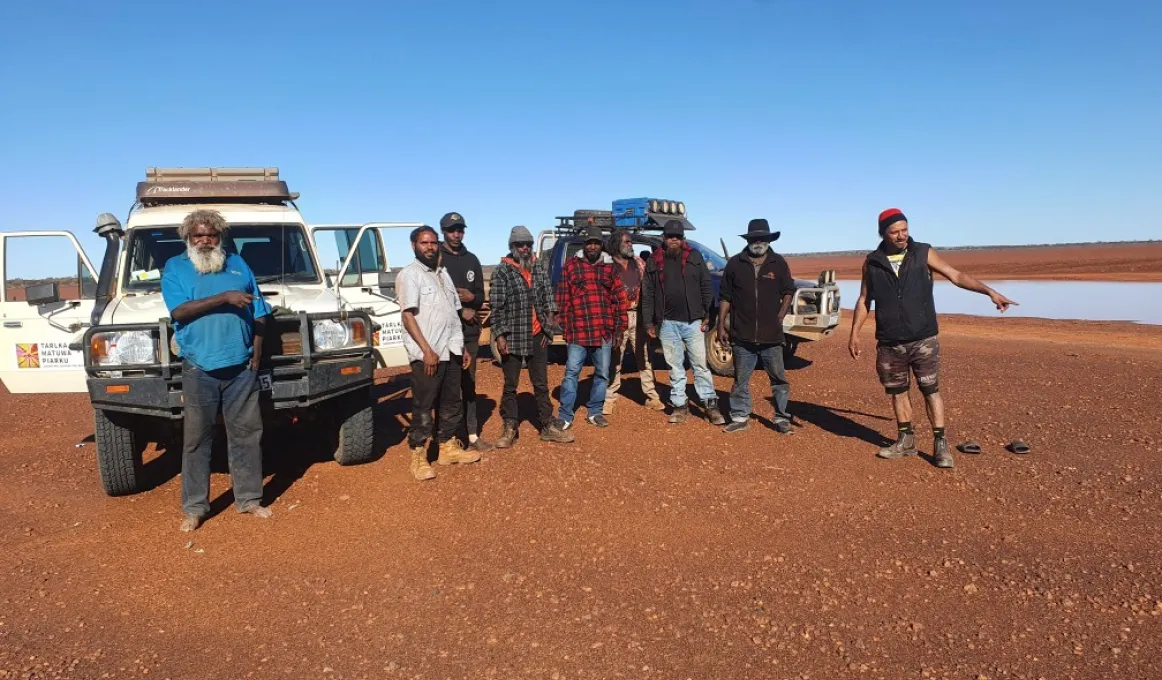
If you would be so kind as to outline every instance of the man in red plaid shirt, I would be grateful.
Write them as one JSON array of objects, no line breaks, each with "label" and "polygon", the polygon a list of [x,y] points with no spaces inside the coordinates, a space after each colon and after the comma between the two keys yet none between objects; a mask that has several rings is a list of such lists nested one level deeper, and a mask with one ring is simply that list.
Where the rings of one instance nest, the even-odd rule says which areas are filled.
[{"label": "man in red plaid shirt", "polygon": [[572,426],[580,370],[587,359],[591,359],[594,366],[593,383],[587,409],[587,422],[602,428],[609,425],[602,411],[608,382],[611,347],[620,343],[627,326],[628,302],[626,292],[619,276],[612,265],[612,260],[604,251],[603,235],[599,226],[591,225],[586,229],[583,250],[566,261],[556,292],[558,315],[567,345],[567,359],[565,376],[561,386],[558,419],[562,430]]}]

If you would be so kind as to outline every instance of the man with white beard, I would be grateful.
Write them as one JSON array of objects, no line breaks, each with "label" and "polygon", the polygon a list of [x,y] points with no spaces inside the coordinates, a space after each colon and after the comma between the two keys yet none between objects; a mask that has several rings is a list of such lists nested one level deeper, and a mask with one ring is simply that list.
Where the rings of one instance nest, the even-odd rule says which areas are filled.
[{"label": "man with white beard", "polygon": [[222,241],[229,227],[221,214],[214,210],[196,210],[187,216],[177,230],[188,250],[166,261],[161,290],[172,320],[183,363],[184,442],[181,479],[183,520],[179,529],[184,532],[196,530],[210,512],[209,493],[211,451],[216,419],[220,408],[228,439],[228,462],[237,511],[268,519],[272,510],[261,505],[263,480],[260,442],[263,432],[257,375],[266,318],[271,312],[249,267],[239,255],[225,252]]},{"label": "man with white beard", "polygon": [[794,293],[794,283],[787,261],[780,255],[770,250],[770,243],[779,238],[780,232],[771,232],[767,219],[750,220],[747,233],[742,235],[748,244],[745,250],[731,258],[726,266],[720,286],[720,310],[717,331],[719,341],[724,344],[731,344],[735,374],[730,399],[731,422],[724,428],[725,432],[738,432],[748,429],[752,408],[749,380],[760,359],[770,380],[774,405],[774,425],[779,434],[791,432],[790,417],[788,412],[789,388],[784,366],[782,348],[784,342],[783,321],[789,309]]}]

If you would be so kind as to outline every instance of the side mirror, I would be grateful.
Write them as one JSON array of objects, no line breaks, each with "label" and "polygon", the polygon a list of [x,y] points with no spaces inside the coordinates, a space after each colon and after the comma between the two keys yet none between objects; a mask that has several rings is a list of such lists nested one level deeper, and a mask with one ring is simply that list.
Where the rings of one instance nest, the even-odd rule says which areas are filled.
[{"label": "side mirror", "polygon": [[378,284],[381,291],[388,295],[394,297],[396,292],[395,288],[396,280],[398,272],[392,271],[382,271],[378,273]]},{"label": "side mirror", "polygon": [[26,287],[25,292],[26,299],[29,305],[40,305],[56,303],[60,301],[60,296],[58,283],[54,282],[39,284]]}]

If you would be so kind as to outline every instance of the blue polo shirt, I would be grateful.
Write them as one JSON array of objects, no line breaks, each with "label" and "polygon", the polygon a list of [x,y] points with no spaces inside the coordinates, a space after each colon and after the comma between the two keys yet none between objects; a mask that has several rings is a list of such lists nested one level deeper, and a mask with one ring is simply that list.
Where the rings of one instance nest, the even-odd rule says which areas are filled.
[{"label": "blue polo shirt", "polygon": [[222,271],[210,274],[198,273],[188,255],[184,253],[171,258],[166,262],[162,279],[162,295],[170,313],[180,305],[190,301],[203,299],[229,291],[241,291],[255,296],[251,306],[242,309],[225,304],[202,316],[185,323],[173,322],[182,356],[196,367],[208,371],[240,365],[250,360],[253,346],[254,321],[271,313],[271,309],[264,299],[252,272],[244,260],[236,254],[228,254]]}]

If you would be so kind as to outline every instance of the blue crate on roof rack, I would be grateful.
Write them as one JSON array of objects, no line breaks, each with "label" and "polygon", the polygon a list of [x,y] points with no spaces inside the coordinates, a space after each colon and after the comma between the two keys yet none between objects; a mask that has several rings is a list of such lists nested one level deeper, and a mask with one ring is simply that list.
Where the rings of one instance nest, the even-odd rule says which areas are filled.
[{"label": "blue crate on roof rack", "polygon": [[615,225],[619,227],[636,227],[641,228],[649,226],[653,223],[659,229],[667,217],[685,217],[685,206],[683,202],[672,200],[643,197],[637,198],[615,200],[612,205],[612,209]]}]

